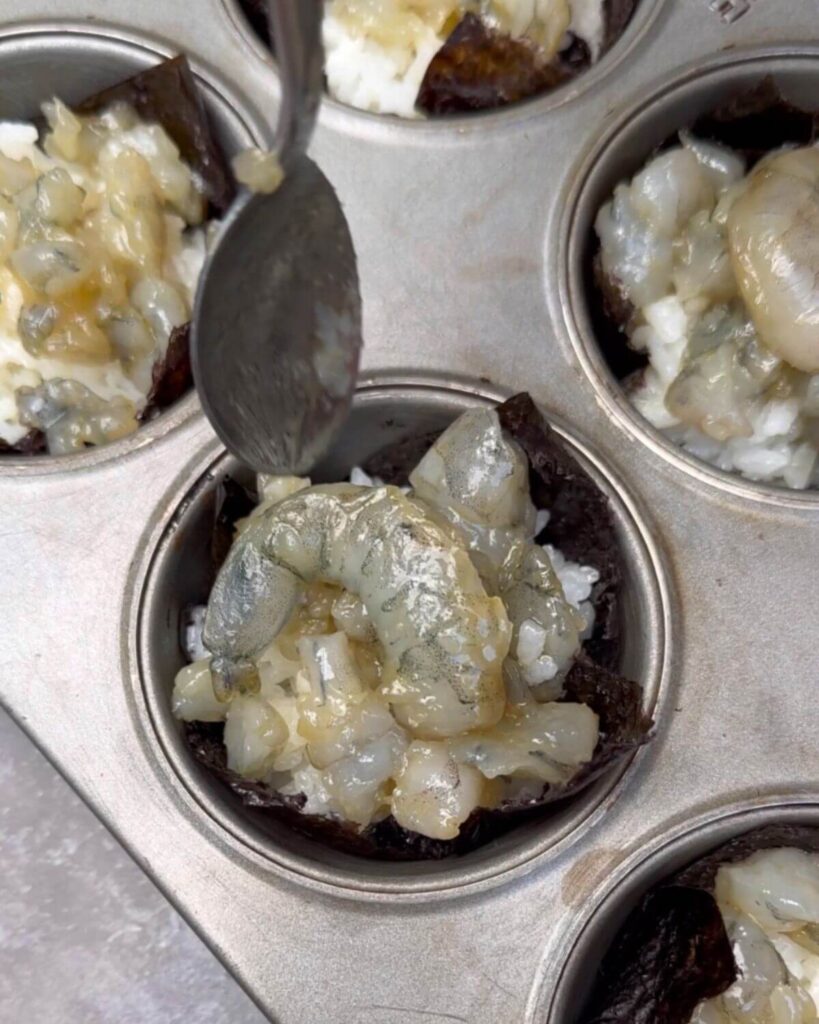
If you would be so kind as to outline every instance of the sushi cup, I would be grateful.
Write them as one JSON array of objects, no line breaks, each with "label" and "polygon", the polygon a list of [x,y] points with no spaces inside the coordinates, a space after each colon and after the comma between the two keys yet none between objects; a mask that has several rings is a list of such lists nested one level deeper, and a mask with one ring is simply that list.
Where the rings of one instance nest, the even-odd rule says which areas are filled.
[{"label": "sushi cup", "polygon": [[[814,852],[819,848],[819,807],[805,799],[775,795],[732,804],[705,813],[693,825],[690,819],[654,837],[647,850],[625,851],[612,871],[602,880],[590,910],[579,918],[573,933],[564,937],[565,959],[556,984],[543,999],[533,1019],[546,1024],[582,1024],[600,1011],[601,966],[630,916],[648,894],[672,882],[703,893],[712,892],[715,873],[721,863],[736,862],[759,850],[790,846]],[[681,980],[693,973],[699,986],[713,985],[713,995],[724,990],[730,982],[720,978],[715,947],[722,939],[712,935],[696,946],[684,970],[677,969]],[[621,1011],[608,1004],[606,1020],[619,1020]],[[623,1020],[633,1020],[637,1007],[627,1006]],[[686,907],[693,913],[703,909],[689,900]],[[710,916],[706,905],[703,916]]]},{"label": "sushi cup", "polygon": [[[770,136],[760,144],[765,152],[791,141],[800,146],[808,143],[806,137],[792,138],[789,116],[776,116],[779,103],[810,113],[816,109],[816,87],[819,80],[819,53],[763,50],[754,52],[724,54],[707,62],[689,66],[658,85],[648,99],[643,99],[618,115],[587,149],[574,170],[564,206],[558,268],[562,306],[574,352],[612,420],[630,436],[638,439],[673,468],[724,492],[765,503],[793,507],[816,506],[817,490],[794,490],[775,482],[760,482],[718,468],[694,456],[649,423],[631,403],[627,388],[648,360],[628,347],[624,328],[630,310],[618,308],[595,266],[600,248],[594,225],[599,211],[617,184],[635,175],[655,153],[671,144],[679,131],[711,117],[716,112],[720,118],[737,99],[770,88],[780,96],[771,100]],[[718,127],[717,132],[730,145],[730,128]]]},{"label": "sushi cup", "polygon": [[[392,125],[429,128],[430,124],[447,129],[479,116],[484,124],[487,118],[502,117],[523,109],[528,113],[552,109],[592,87],[612,71],[642,37],[663,5],[664,0],[604,0],[605,20],[599,53],[593,61],[587,44],[578,38],[558,62],[558,68],[553,80],[518,98],[495,99],[491,101],[474,97],[477,80],[468,82],[461,97],[451,95],[447,80],[456,68],[471,61],[472,40],[458,41],[457,34],[462,31],[467,37],[475,33],[475,26],[461,27],[449,36],[439,55],[449,50],[434,79],[424,78],[429,104],[423,117],[412,117],[404,113],[377,113],[337,99],[329,91],[324,103],[338,113],[385,121]],[[265,61],[275,61],[275,43],[268,28],[265,3],[260,0],[222,0],[230,19],[247,46]]]},{"label": "sushi cup", "polygon": [[[91,111],[116,100],[132,100],[135,95],[129,81],[134,76],[153,75],[169,56],[147,41],[124,40],[90,31],[58,32],[43,30],[16,34],[0,40],[0,82],[3,98],[2,119],[40,123],[42,103],[56,96],[69,106]],[[164,399],[155,403],[137,431],[109,444],[66,455],[4,452],[0,458],[0,474],[48,473],[93,466],[125,456],[161,438],[197,414],[200,409],[187,372],[175,381],[167,377]],[[195,69],[195,90],[205,105],[196,116],[207,121],[190,122],[191,130],[213,140],[221,160],[259,140],[260,130],[241,99],[204,72]],[[179,120],[194,116],[196,103],[179,102],[178,74],[190,81],[188,68],[169,68],[170,73],[160,87],[167,89]],[[216,202],[211,201],[209,213],[218,216],[230,200],[233,183],[226,183],[227,166],[223,163],[220,172],[222,183]],[[153,109],[149,109],[146,118],[153,119]]]},{"label": "sushi cup", "polygon": [[[172,716],[170,696],[175,673],[186,663],[180,637],[186,609],[206,601],[214,578],[213,554],[214,522],[226,479],[252,485],[252,475],[223,453],[181,483],[168,498],[169,517],[149,563],[140,598],[137,627],[141,681],[152,720],[171,767],[210,818],[225,828],[238,843],[256,851],[279,868],[311,882],[358,892],[404,894],[461,892],[465,886],[490,885],[559,851],[589,827],[622,789],[639,744],[581,791],[484,836],[484,844],[445,859],[399,861],[381,858],[379,850],[359,850],[324,830],[306,829],[291,815],[272,814],[254,798],[253,787],[231,786],[192,752],[189,732]],[[607,498],[622,566],[616,626],[621,638],[613,668],[642,685],[642,715],[646,721],[655,714],[667,684],[669,595],[661,562],[643,518],[618,480],[569,432],[557,426],[558,435]],[[363,382],[356,395],[352,414],[336,445],[312,476],[318,482],[345,479],[353,466],[363,464],[392,443],[440,431],[463,411],[503,400],[482,387],[455,388],[420,379]]]}]

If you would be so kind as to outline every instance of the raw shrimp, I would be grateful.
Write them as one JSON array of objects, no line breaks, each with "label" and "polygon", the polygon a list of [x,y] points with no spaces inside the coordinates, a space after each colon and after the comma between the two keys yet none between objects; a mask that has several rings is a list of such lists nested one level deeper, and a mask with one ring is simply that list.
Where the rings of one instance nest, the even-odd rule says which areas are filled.
[{"label": "raw shrimp", "polygon": [[338,484],[314,487],[281,500],[248,525],[235,542],[212,591],[205,622],[204,643],[213,654],[212,667],[217,692],[226,698],[232,690],[258,690],[259,680],[252,659],[264,649],[288,621],[303,584],[317,579],[338,584],[361,597],[384,653],[384,681],[381,688],[398,722],[423,737],[443,737],[499,722],[506,702],[501,668],[509,646],[511,630],[501,599],[488,596],[466,551],[452,532],[433,521],[424,507],[395,487],[369,488]]},{"label": "raw shrimp", "polygon": [[512,550],[500,576],[500,594],[513,628],[511,652],[503,667],[510,692],[515,692],[520,686],[520,679],[529,686],[536,687],[551,684],[537,694],[543,699],[556,699],[562,692],[562,680],[581,646],[580,637],[587,621],[566,599],[561,583],[545,550],[534,543],[519,544]]},{"label": "raw shrimp", "polygon": [[415,494],[447,519],[463,537],[484,580],[490,585],[516,539],[530,538],[534,530],[535,510],[529,495],[528,462],[519,447],[504,435],[496,412],[491,409],[474,409],[463,414],[441,434],[410,475],[409,480]]},{"label": "raw shrimp", "polygon": [[763,342],[772,351],[798,369],[810,373],[819,372],[819,148],[807,147],[777,154],[759,164],[752,173],[742,194],[734,203],[728,216],[728,230],[732,260],[743,297]]},{"label": "raw shrimp", "polygon": [[732,905],[752,917],[768,932],[787,932],[801,929],[806,923],[819,924],[819,856],[794,848],[783,848],[754,854],[737,864],[727,865],[720,869],[716,891],[719,902]]},{"label": "raw shrimp", "polygon": [[517,776],[537,779],[550,784],[563,784],[573,777],[581,765],[591,760],[599,737],[599,717],[585,704],[553,702],[539,704],[532,701],[522,705],[510,705],[502,721],[492,728],[478,731],[449,741],[449,748],[459,763],[473,765],[488,779]]},{"label": "raw shrimp", "polygon": [[404,756],[402,770],[398,776],[392,796],[392,812],[397,822],[405,828],[439,839],[451,839],[457,836],[461,825],[481,802],[486,783],[480,773],[472,766],[456,763],[446,744],[439,742],[412,742]]},{"label": "raw shrimp", "polygon": [[[529,493],[528,462],[520,447],[504,435],[496,412],[490,408],[464,413],[439,437],[409,477],[415,493],[449,520],[462,536],[486,585],[502,598],[513,627],[512,645],[504,667],[507,683],[512,690],[558,680],[578,650],[585,619],[566,601],[563,589],[544,549],[532,542],[536,515]],[[559,683],[543,696],[550,699],[559,696]]]},{"label": "raw shrimp", "polygon": [[719,996],[700,1004],[690,1024],[815,1024],[817,1017],[816,997],[819,990],[819,950],[809,931],[819,920],[819,857],[800,848],[760,850],[740,862],[723,864],[717,873],[715,892],[738,969],[736,981]]}]

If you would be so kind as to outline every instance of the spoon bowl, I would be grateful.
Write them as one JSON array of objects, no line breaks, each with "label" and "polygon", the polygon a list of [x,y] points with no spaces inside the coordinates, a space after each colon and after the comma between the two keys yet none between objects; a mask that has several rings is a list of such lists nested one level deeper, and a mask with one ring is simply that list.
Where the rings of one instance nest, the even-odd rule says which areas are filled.
[{"label": "spoon bowl", "polygon": [[347,223],[332,184],[304,153],[311,135],[323,87],[323,56],[321,42],[322,0],[269,0],[270,16],[277,44],[282,91],[275,146],[284,174],[283,182],[272,194],[242,194],[225,219],[213,253],[203,269],[193,315],[191,355],[194,378],[205,413],[227,449],[256,472],[305,474],[324,453],[349,412],[361,350],[361,306],[355,255]]},{"label": "spoon bowl", "polygon": [[194,317],[193,369],[203,408],[217,433],[231,452],[255,470],[272,473],[306,473],[326,450],[348,413],[356,379],[361,345],[361,310],[355,254],[347,224],[335,191],[312,160],[300,155],[275,193],[243,195],[228,215],[199,291]]}]

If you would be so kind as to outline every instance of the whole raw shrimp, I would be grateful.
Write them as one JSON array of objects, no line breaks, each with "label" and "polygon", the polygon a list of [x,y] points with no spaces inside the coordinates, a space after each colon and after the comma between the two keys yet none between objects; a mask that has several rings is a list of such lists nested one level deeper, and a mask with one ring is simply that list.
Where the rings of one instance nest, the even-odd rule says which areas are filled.
[{"label": "whole raw shrimp", "polygon": [[335,484],[312,487],[287,497],[250,520],[236,540],[212,590],[205,621],[204,642],[213,655],[212,668],[217,692],[257,688],[258,679],[252,659],[269,644],[289,619],[304,584],[316,580],[339,584],[361,598],[383,649],[384,673],[381,688],[398,722],[424,738],[445,737],[500,721],[506,700],[501,668],[510,643],[510,625],[501,599],[488,596],[464,546],[446,526],[435,522],[423,505],[392,486],[374,488]]},{"label": "whole raw shrimp", "polygon": [[728,218],[728,232],[732,260],[742,295],[763,343],[774,353],[798,369],[810,373],[819,372],[819,148],[807,147],[779,153],[761,162],[750,175],[744,191],[732,205]]},{"label": "whole raw shrimp", "polygon": [[502,599],[513,628],[512,645],[503,670],[513,698],[528,687],[545,685],[541,697],[552,698],[560,695],[560,679],[578,651],[585,620],[566,600],[561,583],[544,549],[532,541],[536,526],[536,512],[529,495],[529,463],[519,446],[504,434],[494,409],[476,409],[463,414],[439,437],[409,477],[415,494],[443,515],[463,538],[488,589]]}]

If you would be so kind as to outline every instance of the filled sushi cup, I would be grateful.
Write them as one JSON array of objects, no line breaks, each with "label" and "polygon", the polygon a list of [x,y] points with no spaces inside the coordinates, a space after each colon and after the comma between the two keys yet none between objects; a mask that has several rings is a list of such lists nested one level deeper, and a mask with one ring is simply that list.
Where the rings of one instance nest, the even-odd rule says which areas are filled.
[{"label": "filled sushi cup", "polygon": [[0,469],[36,457],[38,469],[97,461],[148,443],[196,410],[188,354],[188,329],[197,281],[215,228],[236,193],[229,157],[250,146],[255,136],[238,103],[194,72],[184,55],[167,57],[146,46],[83,32],[66,35],[44,32],[0,42],[0,82],[5,82],[0,125],[0,212],[2,219],[0,334]]},{"label": "filled sushi cup", "polygon": [[818,808],[795,801],[725,811],[663,843],[629,872],[595,910],[568,957],[546,1020],[571,1024],[616,1024],[637,1021],[662,1024],[813,1024],[819,1009],[819,828]]},{"label": "filled sushi cup", "polygon": [[[640,0],[425,0],[328,0],[324,5],[323,39],[326,56],[326,87],[328,96],[343,105],[367,112],[414,120],[489,111],[550,94],[588,72],[609,53],[629,27]],[[264,0],[226,0],[262,46],[276,48],[269,29]]]},{"label": "filled sushi cup", "polygon": [[811,286],[813,246],[806,228],[817,202],[812,168],[817,163],[815,86],[819,70],[815,57],[724,58],[702,73],[681,76],[624,116],[584,160],[571,206],[565,283],[577,351],[620,417],[628,419],[657,448],[681,465],[734,490],[767,497],[815,491],[819,477],[819,338],[813,326],[818,306]]},{"label": "filled sushi cup", "polygon": [[550,427],[527,394],[502,402],[447,388],[377,385],[359,390],[349,424],[311,480],[255,477],[223,455],[185,496],[153,560],[140,611],[141,664],[152,713],[178,770],[214,815],[275,862],[316,878],[355,889],[440,890],[497,877],[572,838],[622,778],[633,757],[648,740],[665,670],[667,593],[653,546],[623,490],[573,438]]}]

